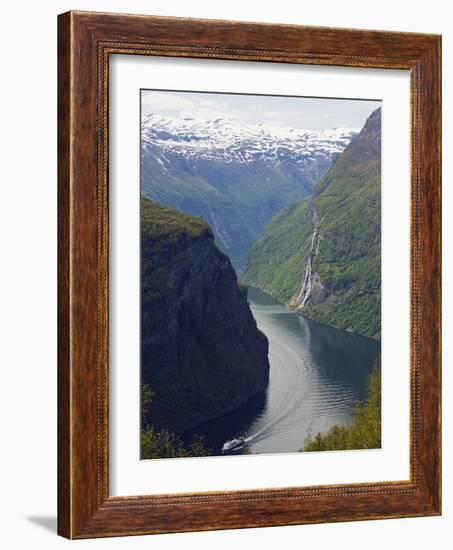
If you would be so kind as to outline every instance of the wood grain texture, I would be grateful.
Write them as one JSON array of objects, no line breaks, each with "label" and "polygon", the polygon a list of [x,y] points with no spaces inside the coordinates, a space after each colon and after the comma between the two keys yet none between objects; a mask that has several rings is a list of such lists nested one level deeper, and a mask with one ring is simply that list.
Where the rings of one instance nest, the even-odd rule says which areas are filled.
[{"label": "wood grain texture", "polygon": [[[77,538],[354,520],[441,514],[440,482],[440,280],[441,143],[440,126],[440,36],[280,25],[76,12],[59,15],[59,171],[59,385],[59,480],[59,534],[69,538]],[[411,421],[411,481],[190,494],[126,497],[109,497],[108,482],[108,62],[110,54],[132,54],[368,67],[409,70],[411,74]]]},{"label": "wood grain texture", "polygon": [[70,260],[69,256],[70,200],[70,138],[71,134],[70,119],[70,63],[69,50],[70,18],[68,14],[60,17],[58,29],[58,532],[71,536],[70,526],[71,508],[71,487],[70,440],[71,434],[70,407],[70,396],[71,392],[70,381],[71,374],[70,359],[70,297],[69,270]]}]

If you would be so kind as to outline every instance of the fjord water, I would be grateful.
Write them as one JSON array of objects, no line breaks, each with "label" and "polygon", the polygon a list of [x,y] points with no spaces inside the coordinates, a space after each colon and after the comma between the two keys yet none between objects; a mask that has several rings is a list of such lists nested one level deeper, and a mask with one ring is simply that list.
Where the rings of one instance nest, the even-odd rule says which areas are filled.
[{"label": "fjord water", "polygon": [[254,398],[244,407],[195,429],[187,436],[196,433],[203,436],[215,454],[219,454],[224,442],[236,436],[245,436],[246,446],[242,452],[265,453],[295,452],[301,449],[307,436],[326,431],[333,425],[352,421],[356,401],[366,399],[367,379],[380,348],[379,341],[317,323],[293,312],[261,290],[248,287],[248,299],[254,316],[261,331],[265,333],[269,341],[270,378],[266,392]]}]

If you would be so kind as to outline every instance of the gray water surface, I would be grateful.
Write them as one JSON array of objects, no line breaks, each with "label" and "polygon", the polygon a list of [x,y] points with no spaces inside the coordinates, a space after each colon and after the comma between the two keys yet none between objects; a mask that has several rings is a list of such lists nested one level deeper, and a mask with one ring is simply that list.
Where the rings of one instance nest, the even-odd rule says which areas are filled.
[{"label": "gray water surface", "polygon": [[301,449],[307,436],[326,431],[334,424],[352,421],[355,402],[366,398],[367,378],[372,369],[374,361],[380,350],[381,342],[312,321],[289,310],[266,293],[258,289],[249,287],[248,299],[259,328],[269,339],[270,378],[266,392],[253,399],[241,409],[199,427],[191,432],[202,435],[215,454],[219,454],[224,442],[236,436],[246,436],[246,446],[242,452],[265,453],[295,452]]}]

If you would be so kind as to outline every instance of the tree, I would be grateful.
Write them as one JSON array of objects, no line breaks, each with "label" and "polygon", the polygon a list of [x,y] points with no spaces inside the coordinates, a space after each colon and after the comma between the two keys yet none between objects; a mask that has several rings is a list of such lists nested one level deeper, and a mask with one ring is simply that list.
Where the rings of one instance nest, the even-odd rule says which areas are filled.
[{"label": "tree", "polygon": [[143,384],[141,392],[141,408],[142,420],[141,441],[141,459],[166,458],[172,458],[210,456],[213,451],[205,446],[202,436],[194,436],[189,444],[184,444],[179,435],[173,433],[166,430],[157,430],[152,426],[147,424],[143,426],[145,419],[149,412],[149,408],[154,394],[151,388],[148,384]]}]

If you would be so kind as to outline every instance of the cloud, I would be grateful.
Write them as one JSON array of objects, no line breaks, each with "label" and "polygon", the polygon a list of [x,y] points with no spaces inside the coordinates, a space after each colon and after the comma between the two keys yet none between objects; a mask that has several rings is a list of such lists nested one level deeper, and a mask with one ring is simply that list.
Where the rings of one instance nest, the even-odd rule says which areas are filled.
[{"label": "cloud", "polygon": [[[204,94],[193,94],[185,92],[186,95],[170,92],[148,91],[142,91],[142,106],[144,114],[155,113],[171,116],[201,118],[207,119],[220,117],[219,113],[223,113],[228,110],[228,104],[226,101],[212,100]],[[241,112],[236,112],[236,115],[241,115]]]},{"label": "cloud", "polygon": [[174,111],[178,111],[184,109],[191,109],[193,106],[193,101],[188,97],[184,97],[179,94],[174,93],[160,92],[142,91],[142,107],[147,110],[158,112],[163,110]]},{"label": "cloud", "polygon": [[258,96],[239,94],[223,94],[195,92],[162,91],[144,90],[142,94],[142,109],[143,115],[156,114],[171,118],[183,118],[188,117],[197,119],[208,120],[218,118],[230,118],[253,124],[267,124],[283,127],[295,127],[303,129],[323,129],[337,127],[360,127],[371,111],[378,105],[374,101],[341,100],[334,100],[318,98],[291,98],[275,96]]}]

